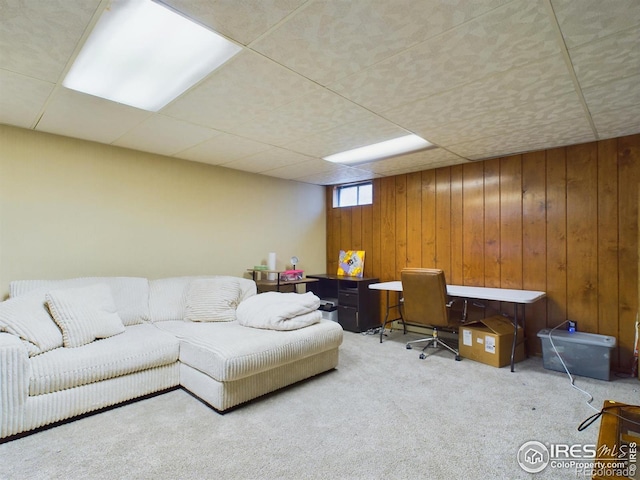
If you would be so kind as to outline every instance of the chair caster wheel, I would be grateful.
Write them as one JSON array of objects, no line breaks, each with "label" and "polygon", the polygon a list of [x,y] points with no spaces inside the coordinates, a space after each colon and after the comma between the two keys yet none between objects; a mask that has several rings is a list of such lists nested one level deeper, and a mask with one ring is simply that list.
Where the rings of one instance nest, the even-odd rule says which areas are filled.
[{"label": "chair caster wheel", "polygon": [[412,350],[412,346],[409,344],[407,344],[406,347],[406,349],[410,350],[411,348]]},{"label": "chair caster wheel", "polygon": [[426,357],[427,356],[423,353],[421,353],[419,357],[421,359],[425,359]]},{"label": "chair caster wheel", "polygon": [[456,355],[455,357],[455,361],[461,361],[461,359],[460,355]]}]

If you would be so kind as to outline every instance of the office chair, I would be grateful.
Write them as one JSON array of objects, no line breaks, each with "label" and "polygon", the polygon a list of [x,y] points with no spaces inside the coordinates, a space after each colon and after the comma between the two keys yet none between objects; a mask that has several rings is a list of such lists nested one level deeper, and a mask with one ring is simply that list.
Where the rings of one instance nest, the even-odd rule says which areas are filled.
[{"label": "office chair", "polygon": [[453,302],[447,302],[447,290],[444,272],[438,269],[412,268],[406,268],[401,271],[401,277],[403,292],[403,316],[405,321],[410,324],[423,325],[433,329],[432,337],[408,342],[405,348],[412,349],[415,343],[427,342],[420,356],[421,360],[426,358],[425,350],[430,346],[436,347],[441,346],[455,354],[455,360],[460,361],[459,351],[446,344],[438,336],[438,331],[443,330],[457,332],[460,322],[450,321],[449,308]]}]

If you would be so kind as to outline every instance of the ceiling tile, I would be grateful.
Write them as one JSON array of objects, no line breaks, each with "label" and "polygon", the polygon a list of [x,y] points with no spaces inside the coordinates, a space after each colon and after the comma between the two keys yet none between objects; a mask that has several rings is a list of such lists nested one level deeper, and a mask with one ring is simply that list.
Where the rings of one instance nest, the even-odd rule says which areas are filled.
[{"label": "ceiling tile", "polygon": [[551,0],[552,5],[566,45],[570,49],[583,44],[606,37],[610,35],[640,24],[640,2],[636,0],[617,0],[613,1],[591,0]]},{"label": "ceiling tile", "polygon": [[640,70],[640,28],[635,27],[605,38],[568,51],[576,73],[576,75],[582,88],[585,89],[623,77],[637,75]]},{"label": "ceiling tile", "polygon": [[[435,169],[439,168],[448,167],[465,163],[471,163],[467,160],[451,160],[447,161],[436,162],[430,163],[428,167],[416,168],[409,167],[396,170],[389,170],[384,172],[384,176],[393,176],[397,175],[413,173],[418,172],[429,169]],[[456,156],[457,159],[462,158]]]},{"label": "ceiling tile", "polygon": [[151,113],[128,106],[69,90],[61,87],[54,95],[45,112],[35,130],[94,141],[104,143],[112,143],[152,114]]},{"label": "ceiling tile", "polygon": [[605,112],[640,104],[640,72],[638,75],[630,76],[583,90],[583,94],[586,102],[591,113]]},{"label": "ceiling tile", "polygon": [[54,82],[58,80],[97,8],[100,4],[100,0],[58,0],[36,1],[17,1],[11,0],[2,2],[0,6],[0,66],[4,69],[39,79]]},{"label": "ceiling tile", "polygon": [[245,45],[249,43],[271,28],[305,2],[307,0],[217,0],[213,2],[205,0],[163,0],[163,2],[188,17],[195,19],[215,31]]},{"label": "ceiling tile", "polygon": [[287,179],[295,179],[328,172],[335,171],[334,164],[321,159],[312,159],[307,161],[273,169],[274,170],[267,170],[263,172],[265,175],[274,176]]},{"label": "ceiling tile", "polygon": [[200,144],[179,153],[177,157],[199,162],[217,165],[225,163],[249,156],[259,152],[265,151],[273,148],[273,146],[225,133],[222,133]]},{"label": "ceiling tile", "polygon": [[148,118],[115,141],[114,144],[119,146],[166,155],[170,156],[202,142],[221,133],[208,128],[198,126],[157,114]]},{"label": "ceiling tile", "polygon": [[324,85],[381,61],[428,38],[435,36],[505,3],[510,0],[496,0],[481,2],[470,2],[463,0],[451,0],[445,3],[433,0],[417,2],[410,0],[336,0],[311,2],[286,23],[255,43],[252,47],[279,62]]},{"label": "ceiling tile", "polygon": [[364,119],[349,123],[315,134],[304,137],[284,146],[287,148],[305,154],[322,158],[329,155],[399,137],[411,133],[391,122],[371,113]]},{"label": "ceiling tile", "polygon": [[334,185],[369,180],[380,177],[378,175],[370,171],[349,167],[341,166],[337,166],[335,170],[314,174],[294,179],[297,181],[321,185]]},{"label": "ceiling tile", "polygon": [[535,130],[548,124],[570,120],[582,121],[586,119],[587,115],[579,98],[575,92],[555,97],[551,97],[505,109],[498,108],[486,111],[480,116],[467,118],[463,120],[428,129],[429,140],[438,145],[445,146],[478,140],[488,136],[499,135],[507,131]]},{"label": "ceiling tile", "polygon": [[547,124],[538,128],[507,132],[501,135],[492,136],[470,142],[453,145],[446,147],[451,151],[461,156],[474,160],[508,155],[522,152],[546,149],[565,145],[582,143],[597,140],[586,118],[580,121],[574,120]]},{"label": "ceiling tile", "polygon": [[223,164],[222,166],[256,173],[260,173],[286,166],[309,161],[311,158],[304,155],[277,147],[271,149],[237,160]]},{"label": "ceiling tile", "polygon": [[385,117],[423,135],[429,140],[429,130],[451,123],[458,123],[487,114],[492,111],[511,110],[525,103],[543,100],[553,96],[575,92],[574,84],[561,55],[556,54],[542,60],[501,72],[447,91],[443,93],[425,98],[384,112]]},{"label": "ceiling tile", "polygon": [[54,84],[4,70],[0,70],[0,122],[25,128],[30,128],[37,120],[40,112],[54,88]]},{"label": "ceiling tile", "polygon": [[357,168],[380,174],[389,174],[389,172],[395,172],[393,174],[406,173],[438,167],[446,165],[452,165],[462,163],[466,163],[468,160],[441,148],[435,148],[400,156],[381,161],[358,165]]},{"label": "ceiling tile", "polygon": [[367,121],[370,117],[370,112],[336,94],[324,89],[322,89],[314,93],[298,99],[279,108],[254,116],[251,121],[243,124],[230,126],[228,130],[235,134],[256,139],[263,142],[279,146],[287,145],[300,137],[331,129],[344,124],[360,121]]},{"label": "ceiling tile", "polygon": [[284,127],[308,134],[325,131],[347,123],[364,122],[370,119],[371,113],[350,101],[328,90],[321,90],[297,99],[271,112],[275,121]]},{"label": "ceiling tile", "polygon": [[329,88],[378,113],[436,94],[477,79],[542,59],[559,52],[554,30],[549,23],[547,13],[542,3],[525,0],[517,0],[428,40],[404,52],[333,84]]},{"label": "ceiling tile", "polygon": [[194,123],[225,131],[229,130],[228,126],[252,122],[255,116],[272,110],[303,96],[308,95],[322,89],[318,85],[262,56],[252,52],[244,50],[198,85],[163,109],[160,113]]},{"label": "ceiling tile", "polygon": [[241,124],[228,125],[226,130],[235,135],[252,139],[255,141],[275,146],[284,146],[294,141],[300,137],[306,135],[305,133],[287,128],[280,122],[278,115],[271,112],[267,112],[260,115],[255,115],[252,120]]},{"label": "ceiling tile", "polygon": [[628,107],[594,114],[593,119],[600,139],[602,139],[634,134],[640,132],[640,104],[636,104]]}]

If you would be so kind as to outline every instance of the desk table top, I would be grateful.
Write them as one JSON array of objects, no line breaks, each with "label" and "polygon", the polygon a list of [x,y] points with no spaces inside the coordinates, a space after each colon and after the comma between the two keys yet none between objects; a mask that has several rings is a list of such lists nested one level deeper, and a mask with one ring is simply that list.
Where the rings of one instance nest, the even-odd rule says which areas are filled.
[{"label": "desk table top", "polygon": [[[469,298],[484,300],[502,301],[513,303],[529,304],[537,301],[546,296],[545,292],[539,291],[512,289],[485,287],[479,287],[456,285],[447,285],[447,294],[454,297]],[[373,289],[402,292],[402,282],[398,280],[395,281],[383,282],[369,285],[369,288]]]}]

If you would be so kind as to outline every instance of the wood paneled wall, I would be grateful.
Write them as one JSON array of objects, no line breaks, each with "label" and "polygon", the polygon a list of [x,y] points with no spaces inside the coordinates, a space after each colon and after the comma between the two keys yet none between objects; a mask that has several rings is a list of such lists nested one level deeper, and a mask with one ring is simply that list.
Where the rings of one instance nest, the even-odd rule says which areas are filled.
[{"label": "wood paneled wall", "polygon": [[526,308],[526,330],[529,352],[540,353],[540,344],[536,335],[540,329],[555,326],[568,319],[577,321],[580,331],[616,336],[618,343],[611,364],[622,372],[631,370],[635,318],[638,310],[638,192],[640,181],[640,135],[624,137],[383,178],[374,181],[374,200],[372,205],[346,208],[332,208],[333,188],[327,187],[327,272],[336,272],[339,249],[366,250],[365,275],[386,281],[398,279],[403,267],[431,267],[443,269],[450,284],[537,290],[547,291],[547,299]]}]

